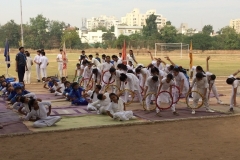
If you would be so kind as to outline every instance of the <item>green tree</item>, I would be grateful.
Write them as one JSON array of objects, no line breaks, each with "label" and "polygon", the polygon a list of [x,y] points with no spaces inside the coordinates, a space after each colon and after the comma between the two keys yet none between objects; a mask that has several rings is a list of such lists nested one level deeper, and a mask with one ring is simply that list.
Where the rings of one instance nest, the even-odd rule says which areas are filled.
[{"label": "green tree", "polygon": [[202,29],[202,33],[208,35],[210,35],[213,31],[213,26],[211,25],[205,25]]},{"label": "green tree", "polygon": [[219,42],[220,40],[223,46],[224,46],[223,49],[240,49],[240,43],[239,34],[236,33],[235,29],[234,29],[230,27],[225,27],[221,29],[221,34],[219,36]]},{"label": "green tree", "polygon": [[193,47],[195,49],[199,49],[203,51],[206,50],[210,49],[212,46],[212,40],[211,36],[201,33],[196,33],[198,34],[194,34],[192,37]]},{"label": "green tree", "polygon": [[79,37],[78,33],[76,29],[68,29],[64,31],[62,38],[62,42],[64,42],[65,40],[66,48],[75,49],[80,49],[82,46],[81,41]]},{"label": "green tree", "polygon": [[18,48],[20,46],[19,43],[21,38],[20,27],[19,25],[14,22],[14,20],[10,20],[10,21],[5,24],[6,25],[0,26],[0,46],[3,47],[4,47],[4,46],[6,39],[8,39],[10,46],[10,47],[14,47]]},{"label": "green tree", "polygon": [[96,27],[91,30],[92,32],[96,32],[98,30],[102,30],[102,32],[107,32],[109,30],[104,26],[99,26],[97,27]]},{"label": "green tree", "polygon": [[153,37],[157,37],[159,35],[156,21],[157,17],[157,16],[153,14],[149,16],[146,20],[146,27],[144,24],[142,32],[144,37],[148,39],[148,38],[152,36]]},{"label": "green tree", "polygon": [[115,43],[116,47],[120,49],[121,48],[123,47],[124,39],[125,41],[127,46],[129,43],[129,37],[124,35],[120,35]]},{"label": "green tree", "polygon": [[171,25],[171,21],[167,21],[166,24],[167,25]]},{"label": "green tree", "polygon": [[114,41],[115,43],[116,38],[113,32],[112,34],[109,30],[108,32],[103,34],[102,37],[103,42],[104,40],[104,45],[105,43],[108,47],[109,48],[113,47]]},{"label": "green tree", "polygon": [[61,42],[61,38],[63,34],[63,29],[65,28],[65,24],[64,22],[54,21],[50,21],[48,25],[49,36],[48,47],[49,48],[60,48]]},{"label": "green tree", "polygon": [[110,32],[114,32],[115,28],[115,26],[111,26],[110,31]]},{"label": "green tree", "polygon": [[166,43],[172,43],[176,42],[177,30],[174,26],[169,26],[168,25],[164,26],[163,28],[161,28],[160,32],[161,36],[161,40]]}]

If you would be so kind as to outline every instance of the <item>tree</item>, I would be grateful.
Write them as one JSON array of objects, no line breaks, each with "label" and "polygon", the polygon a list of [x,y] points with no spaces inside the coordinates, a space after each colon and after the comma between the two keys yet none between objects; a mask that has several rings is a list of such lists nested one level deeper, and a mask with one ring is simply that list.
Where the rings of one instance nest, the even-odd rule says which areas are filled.
[{"label": "tree", "polygon": [[106,44],[109,48],[113,47],[114,42],[116,39],[115,35],[109,31],[108,32],[103,34],[102,37],[103,42],[104,40],[104,44]]},{"label": "tree", "polygon": [[172,43],[176,42],[177,30],[174,26],[167,26],[167,25],[163,27],[160,31],[161,36],[161,40],[165,43]]},{"label": "tree", "polygon": [[3,47],[4,47],[4,45],[7,38],[11,47],[16,47],[17,49],[20,45],[19,44],[21,38],[20,27],[19,25],[14,22],[14,20],[10,20],[10,21],[5,24],[6,25],[0,26],[0,46]]},{"label": "tree", "polygon": [[206,50],[210,49],[212,45],[212,39],[210,35],[208,35],[201,33],[196,33],[198,34],[194,34],[192,37],[193,47],[195,49],[199,49],[203,51]]},{"label": "tree", "polygon": [[219,42],[220,40],[222,47],[223,45],[223,49],[240,49],[240,43],[239,34],[236,33],[235,29],[234,29],[230,27],[225,27],[221,29],[221,34],[219,36]]},{"label": "tree", "polygon": [[167,21],[166,24],[166,25],[170,25],[171,27],[171,21]]},{"label": "tree", "polygon": [[65,24],[64,22],[54,21],[50,21],[48,25],[49,36],[48,47],[49,48],[60,48],[61,40],[61,38],[63,34],[63,29],[65,28]]},{"label": "tree", "polygon": [[202,33],[208,35],[210,35],[213,31],[213,26],[211,25],[205,25],[202,30]]},{"label": "tree", "polygon": [[48,44],[49,37],[49,33],[48,26],[49,20],[46,20],[48,19],[42,16],[44,15],[36,15],[38,16],[34,18],[30,18],[30,28],[29,32],[31,32],[26,35],[26,39],[25,43],[27,46],[31,46],[34,49],[45,48]]},{"label": "tree", "polygon": [[62,37],[62,42],[64,42],[65,40],[66,48],[75,49],[80,49],[82,46],[81,41],[78,34],[76,29],[68,29],[70,30],[65,30]]},{"label": "tree", "polygon": [[157,37],[159,35],[156,21],[157,17],[157,16],[153,14],[149,16],[146,20],[146,27],[144,24],[142,32],[144,37],[148,39],[148,38],[152,36],[153,37]]},{"label": "tree", "polygon": [[115,26],[111,26],[110,31],[110,32],[114,32],[115,30]]},{"label": "tree", "polygon": [[109,30],[104,26],[98,26],[96,27],[91,30],[92,32],[96,32],[98,30],[102,30],[102,32],[107,32]]},{"label": "tree", "polygon": [[116,47],[118,48],[122,48],[123,46],[123,45],[124,39],[127,45],[129,42],[129,37],[124,35],[120,35],[115,43],[116,43]]}]

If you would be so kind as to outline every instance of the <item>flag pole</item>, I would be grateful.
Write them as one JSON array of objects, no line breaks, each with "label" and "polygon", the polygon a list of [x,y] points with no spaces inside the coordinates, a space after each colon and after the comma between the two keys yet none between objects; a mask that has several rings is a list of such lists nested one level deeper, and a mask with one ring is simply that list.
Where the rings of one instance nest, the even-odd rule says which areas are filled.
[{"label": "flag pole", "polygon": [[23,33],[23,28],[22,23],[23,25],[22,12],[22,0],[20,0],[20,4],[21,18],[21,46],[24,46]]}]

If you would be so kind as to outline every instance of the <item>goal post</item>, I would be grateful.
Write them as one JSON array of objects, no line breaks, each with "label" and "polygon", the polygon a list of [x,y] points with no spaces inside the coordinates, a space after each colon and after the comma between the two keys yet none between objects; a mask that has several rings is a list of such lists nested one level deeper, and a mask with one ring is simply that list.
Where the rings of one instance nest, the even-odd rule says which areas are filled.
[{"label": "goal post", "polygon": [[189,50],[189,44],[181,43],[155,43],[155,58],[159,52],[161,56],[164,56],[165,53],[165,55],[172,54],[179,54],[181,59],[182,57],[183,59],[183,54],[187,54],[188,56]]}]

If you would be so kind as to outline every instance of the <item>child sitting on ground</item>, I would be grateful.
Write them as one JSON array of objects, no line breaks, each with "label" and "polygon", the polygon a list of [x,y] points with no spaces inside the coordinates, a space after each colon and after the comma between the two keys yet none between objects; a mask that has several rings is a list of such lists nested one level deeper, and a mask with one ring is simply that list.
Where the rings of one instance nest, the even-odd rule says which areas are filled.
[{"label": "child sitting on ground", "polygon": [[[50,116],[51,112],[51,103],[49,102],[39,102],[35,99],[31,99],[29,102],[29,109],[33,108],[30,113],[28,113],[24,120],[29,120],[36,121],[33,123],[33,127],[38,128],[46,127],[51,126],[55,124],[61,120],[61,117],[59,116]],[[36,119],[32,119],[31,117],[35,117],[34,116],[38,117]],[[45,106],[48,106],[48,112],[45,107]]]},{"label": "child sitting on ground", "polygon": [[102,88],[101,85],[96,85],[95,90],[93,91],[89,90],[84,96],[85,96],[88,102],[87,110],[94,111],[98,110],[97,109],[96,107],[92,106],[92,103],[97,101],[98,99],[97,97],[100,92],[101,88]]},{"label": "child sitting on ground", "polygon": [[98,94],[97,98],[99,99],[91,104],[91,105],[97,109],[97,114],[106,114],[107,112],[108,105],[110,104],[109,92],[108,94],[107,92],[103,94]]},{"label": "child sitting on ground", "polygon": [[79,88],[79,84],[76,82],[75,81],[72,85],[72,89],[70,93],[69,92],[69,97],[72,102],[72,104],[79,105],[88,105],[88,103],[82,96],[82,92],[86,91],[80,87]]},{"label": "child sitting on ground", "polygon": [[111,93],[109,96],[111,100],[111,102],[108,107],[107,110],[107,114],[114,119],[117,119],[123,121],[133,119],[137,119],[135,118],[137,117],[133,116],[133,112],[131,111],[126,111],[126,109],[124,101],[120,98],[119,97],[119,96],[114,93]]}]

